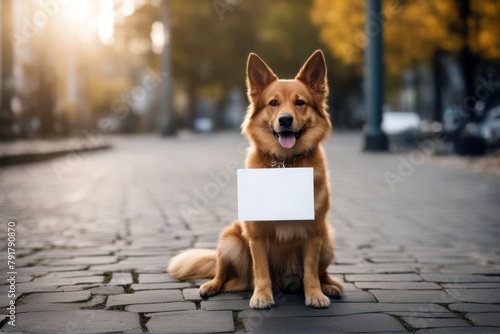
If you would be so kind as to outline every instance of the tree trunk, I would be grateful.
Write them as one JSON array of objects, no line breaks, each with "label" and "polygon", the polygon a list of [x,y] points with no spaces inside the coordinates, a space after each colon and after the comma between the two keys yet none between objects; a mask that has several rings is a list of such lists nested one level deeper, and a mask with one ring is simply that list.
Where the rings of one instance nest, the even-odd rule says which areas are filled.
[{"label": "tree trunk", "polygon": [[476,68],[479,61],[478,57],[472,53],[469,44],[470,32],[468,26],[468,21],[471,16],[470,0],[460,0],[458,4],[459,8],[459,14],[461,22],[461,33],[463,42],[463,46],[459,53],[459,60],[463,72],[464,86],[464,107],[463,109],[465,117],[472,121],[477,120],[477,116],[474,111],[474,107],[473,103],[475,95],[475,82]]}]

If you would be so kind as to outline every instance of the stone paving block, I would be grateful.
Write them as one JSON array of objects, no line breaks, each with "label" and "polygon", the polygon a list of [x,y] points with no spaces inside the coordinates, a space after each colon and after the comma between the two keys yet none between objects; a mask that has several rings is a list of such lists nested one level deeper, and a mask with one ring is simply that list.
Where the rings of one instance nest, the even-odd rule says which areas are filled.
[{"label": "stone paving block", "polygon": [[139,278],[138,279],[139,283],[164,283],[177,282],[179,281],[173,278],[169,275],[165,273],[160,273],[162,274],[139,274]]},{"label": "stone paving block", "polygon": [[83,257],[78,257],[70,259],[58,259],[50,260],[48,259],[43,261],[43,264],[51,265],[55,266],[78,265],[94,265],[109,264],[114,263],[118,260],[116,256],[95,256],[85,257],[81,256]]},{"label": "stone paving block", "polygon": [[90,291],[78,291],[74,292],[68,292],[46,293],[34,293],[27,296],[23,299],[24,304],[50,303],[64,303],[85,301],[90,298]]},{"label": "stone paving block", "polygon": [[66,292],[79,291],[86,290],[97,287],[101,286],[101,284],[97,283],[95,284],[82,284],[66,286],[59,286],[56,290],[55,288],[54,292]]},{"label": "stone paving block", "polygon": [[130,305],[125,307],[125,311],[142,313],[155,312],[181,311],[186,310],[196,310],[196,305],[192,302],[172,302],[170,303],[144,304],[140,304]]},{"label": "stone paving block", "polygon": [[474,313],[477,312],[481,313],[484,312],[495,312],[500,313],[500,305],[496,304],[489,304],[461,303],[454,303],[449,305],[450,309],[455,311],[467,313],[470,312]]},{"label": "stone paving block", "polygon": [[[464,262],[471,261],[469,260],[471,259],[466,256],[451,256],[451,257],[435,255],[433,257],[432,255],[424,257],[420,256],[414,255],[418,262],[418,263],[427,264],[438,264],[442,263],[453,264],[463,264]],[[441,241],[446,243],[446,240]]]},{"label": "stone paving block", "polygon": [[379,302],[410,303],[450,303],[457,302],[457,300],[445,292],[444,291],[430,290],[415,291],[413,290],[369,290],[375,297]]},{"label": "stone paving block", "polygon": [[422,279],[419,275],[412,273],[407,274],[382,274],[348,275],[345,276],[346,281],[351,282],[407,282],[411,282],[422,281]]},{"label": "stone paving block", "polygon": [[441,283],[441,286],[446,289],[481,289],[485,288],[489,289],[494,288],[500,289],[500,282],[496,282],[498,283],[455,283],[457,284],[451,283]]},{"label": "stone paving block", "polygon": [[46,332],[50,333],[59,332],[91,333],[136,332],[142,332],[138,314],[114,311],[94,310],[78,310],[74,311],[53,311],[29,313],[21,313],[16,316],[16,326],[3,326],[1,331],[10,332]]},{"label": "stone paving block", "polygon": [[188,300],[197,301],[201,301],[202,299],[202,298],[199,293],[199,289],[197,288],[193,288],[189,289],[183,289],[182,291],[185,299]]},{"label": "stone paving block", "polygon": [[89,270],[97,271],[110,272],[124,272],[136,270],[140,267],[140,263],[126,263],[121,262],[117,263],[110,264],[96,265],[90,265]]},{"label": "stone paving block", "polygon": [[253,291],[247,291],[245,292],[223,292],[216,295],[212,296],[207,299],[209,301],[233,300],[242,299],[250,299],[253,293]]},{"label": "stone paving block", "polygon": [[132,246],[132,247],[143,248],[158,248],[167,245],[172,249],[177,249],[181,250],[192,247],[191,246],[191,241],[189,240],[176,240],[172,241],[158,240],[149,240],[145,239],[147,240],[133,241]]},{"label": "stone paving block", "polygon": [[427,290],[442,289],[439,285],[429,282],[359,282],[355,283],[356,288],[365,289],[401,290]]},{"label": "stone paving block", "polygon": [[94,276],[102,276],[104,273],[101,271],[79,270],[81,271],[71,271],[55,272],[47,273],[49,274],[43,276],[43,279],[50,279],[71,278],[77,277]]},{"label": "stone paving block", "polygon": [[73,265],[69,266],[35,266],[29,267],[19,268],[18,272],[23,273],[35,275],[43,275],[54,272],[60,272],[77,271],[84,270],[88,267],[85,265]]},{"label": "stone paving block", "polygon": [[475,303],[500,303],[500,289],[446,289],[447,292],[456,298],[461,301]]},{"label": "stone paving block", "polygon": [[116,252],[117,257],[118,256],[154,256],[158,254],[163,254],[171,252],[171,249],[170,249],[166,247],[162,248],[150,248],[144,249],[130,248],[122,249]]},{"label": "stone paving block", "polygon": [[401,255],[397,255],[373,256],[369,256],[368,255],[367,260],[373,263],[393,263],[391,264],[398,263],[413,263],[417,261],[413,258],[405,254]]},{"label": "stone paving block", "polygon": [[418,271],[413,267],[404,265],[400,265],[378,264],[379,265],[371,264],[364,264],[360,265],[359,264],[355,265],[331,265],[327,268],[327,272],[331,274],[389,274],[412,273],[412,272],[416,273]]},{"label": "stone paving block", "polygon": [[245,318],[244,321],[246,331],[253,332],[280,333],[288,333],[292,331],[296,333],[302,332],[306,333],[321,332],[351,332],[364,333],[387,332],[405,332],[404,327],[395,319],[389,315],[368,313],[369,314],[339,316],[331,317],[309,317],[293,318],[289,317],[279,318],[269,318],[265,317]]},{"label": "stone paving block", "polygon": [[84,277],[79,277],[57,278],[51,278],[53,279],[43,277],[35,280],[31,283],[49,286],[60,286],[73,285],[89,283],[103,283],[104,279],[104,276],[82,276]]},{"label": "stone paving block", "polygon": [[487,267],[479,265],[463,265],[453,266],[447,265],[446,267],[442,268],[439,269],[439,272],[443,274],[472,274],[476,275],[481,274],[495,274],[500,273],[500,270],[491,267]]},{"label": "stone paving block", "polygon": [[22,283],[16,284],[16,291],[19,293],[26,294],[30,293],[43,292],[51,292],[56,290],[57,286],[53,285],[54,286],[50,286],[34,282],[28,282],[26,283]]},{"label": "stone paving block", "polygon": [[378,302],[375,298],[370,292],[357,290],[352,290],[354,291],[344,291],[344,292],[340,298],[334,298],[331,300],[335,303],[342,303],[363,302]]},{"label": "stone paving block", "polygon": [[414,328],[419,329],[429,328],[444,327],[461,327],[468,326],[468,323],[462,319],[457,318],[453,319],[449,318],[445,319],[433,318],[409,317],[402,317],[408,324]]},{"label": "stone paving block", "polygon": [[487,326],[500,327],[500,312],[498,313],[468,313],[467,316],[469,319],[473,321],[476,325],[481,326]]},{"label": "stone paving block", "polygon": [[457,318],[457,314],[447,311],[449,312],[401,312],[394,311],[390,312],[384,312],[395,316],[402,317],[423,318]]},{"label": "stone paving block", "polygon": [[352,283],[350,283],[342,282],[344,293],[345,291],[356,290],[360,290]]},{"label": "stone paving block", "polygon": [[[147,318],[150,318],[158,316],[167,315],[175,315],[173,314],[179,315],[183,315],[197,313],[201,311],[199,310],[182,310],[178,311],[172,311],[160,312],[146,313],[143,315]],[[208,312],[212,312],[210,311],[205,311]]]},{"label": "stone paving block", "polygon": [[94,295],[115,295],[124,294],[125,292],[123,287],[119,286],[101,286],[103,287],[98,287],[90,289],[91,294]]},{"label": "stone paving block", "polygon": [[244,310],[249,309],[249,300],[230,300],[212,301],[208,300],[210,301],[202,301],[201,304],[201,309],[210,311],[219,310]]},{"label": "stone paving block", "polygon": [[234,332],[234,326],[232,312],[228,311],[217,311],[209,312],[200,311],[184,314],[162,315],[153,317],[147,322],[146,326],[150,332],[175,333],[215,333]]},{"label": "stone paving block", "polygon": [[500,282],[500,276],[471,275],[463,275],[441,274],[432,274],[424,273],[426,274],[421,274],[422,278],[426,280],[426,281],[444,283],[477,283],[496,282]]},{"label": "stone paving block", "polygon": [[172,283],[145,283],[133,284],[132,283],[131,288],[136,291],[147,290],[152,290],[171,289],[178,289],[189,288],[193,285],[187,282],[174,282]]},{"label": "stone paving block", "polygon": [[171,302],[178,301],[182,301],[183,298],[180,290],[151,290],[149,291],[142,291],[129,294],[119,295],[115,295],[109,296],[107,302],[106,307],[109,308],[115,306],[138,304],[161,303]]},{"label": "stone paving block", "polygon": [[77,310],[83,307],[92,307],[99,304],[104,303],[106,297],[102,296],[94,296],[92,299],[86,302],[60,303],[47,303],[43,302],[39,303],[21,304],[16,308],[17,313],[35,312],[54,311],[60,311]]},{"label": "stone paving block", "polygon": [[111,285],[126,285],[131,284],[133,283],[133,279],[131,273],[116,273],[116,272],[112,274],[112,278],[110,282],[108,283]]},{"label": "stone paving block", "polygon": [[95,249],[96,248],[90,249],[58,249],[42,250],[31,255],[30,258],[41,259],[66,259],[75,257],[88,256],[108,256],[115,249],[110,249],[109,248]]}]

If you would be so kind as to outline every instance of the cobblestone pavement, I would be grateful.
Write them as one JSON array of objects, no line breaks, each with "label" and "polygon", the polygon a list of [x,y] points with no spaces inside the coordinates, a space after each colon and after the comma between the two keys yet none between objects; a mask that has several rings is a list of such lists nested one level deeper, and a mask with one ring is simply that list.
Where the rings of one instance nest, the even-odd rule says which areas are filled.
[{"label": "cobblestone pavement", "polygon": [[[410,332],[500,332],[500,177],[437,165],[420,150],[398,154],[364,154],[360,152],[361,140],[357,134],[337,133],[326,144],[330,165],[334,208],[330,221],[336,229],[337,262],[328,271],[345,282],[345,294],[327,309],[312,309],[305,306],[302,292],[276,292],[277,307],[266,311],[250,310],[248,304],[251,292],[221,294],[206,300],[200,299],[196,288],[204,281],[178,282],[165,273],[166,263],[172,255],[187,247],[215,247],[219,231],[236,217],[236,179],[233,165],[243,166],[245,141],[236,132],[209,136],[187,136],[177,139],[150,137],[129,137],[115,141],[113,149],[25,165],[0,168],[0,214],[2,218],[0,241],[3,257],[0,267],[3,284],[0,288],[1,331],[70,332],[321,332]],[[15,328],[9,324],[10,286],[7,264],[7,220],[15,221],[15,294],[17,298]]]}]

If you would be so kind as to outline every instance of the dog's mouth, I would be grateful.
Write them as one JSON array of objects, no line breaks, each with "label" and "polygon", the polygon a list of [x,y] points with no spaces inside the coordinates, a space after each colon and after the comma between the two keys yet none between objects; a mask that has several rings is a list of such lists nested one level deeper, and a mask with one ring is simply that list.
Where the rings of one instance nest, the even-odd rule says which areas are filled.
[{"label": "dog's mouth", "polygon": [[304,128],[303,128],[296,132],[291,131],[287,131],[277,132],[273,129],[273,133],[274,135],[278,140],[281,146],[285,148],[292,148],[295,144],[296,142],[301,136],[303,134]]}]

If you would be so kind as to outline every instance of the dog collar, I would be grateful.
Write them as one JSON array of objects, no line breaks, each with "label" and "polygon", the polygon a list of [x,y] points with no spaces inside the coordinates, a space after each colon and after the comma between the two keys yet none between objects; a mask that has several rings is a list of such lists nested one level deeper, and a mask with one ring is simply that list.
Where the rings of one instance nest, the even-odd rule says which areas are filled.
[{"label": "dog collar", "polygon": [[285,164],[289,164],[293,163],[293,167],[295,167],[295,163],[299,160],[309,156],[311,152],[306,152],[306,153],[294,156],[290,158],[286,159],[279,159],[274,156],[271,156],[271,158],[270,167],[273,168],[277,167],[278,168],[286,168]]}]

